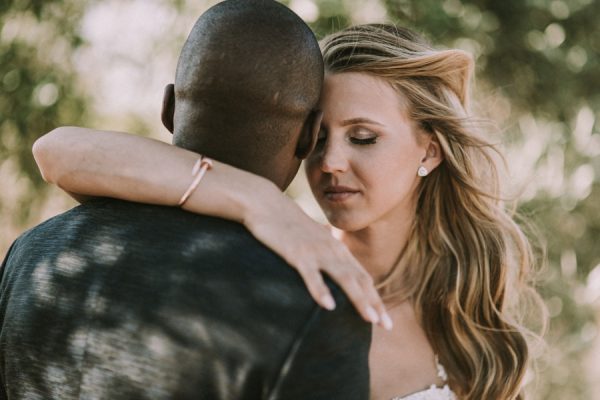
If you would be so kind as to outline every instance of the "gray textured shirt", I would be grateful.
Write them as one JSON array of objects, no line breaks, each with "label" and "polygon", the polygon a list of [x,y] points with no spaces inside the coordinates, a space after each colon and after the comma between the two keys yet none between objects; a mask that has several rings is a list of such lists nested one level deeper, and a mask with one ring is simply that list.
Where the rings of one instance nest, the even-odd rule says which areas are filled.
[{"label": "gray textured shirt", "polygon": [[371,333],[370,326],[361,319],[338,288],[328,281],[338,305],[334,312],[324,311],[312,301],[299,275],[280,258],[257,241],[240,225],[220,219],[189,214],[179,209],[100,199],[75,208],[24,233],[11,247],[2,266],[0,293],[0,398],[15,399],[304,399],[368,399],[368,353]]}]

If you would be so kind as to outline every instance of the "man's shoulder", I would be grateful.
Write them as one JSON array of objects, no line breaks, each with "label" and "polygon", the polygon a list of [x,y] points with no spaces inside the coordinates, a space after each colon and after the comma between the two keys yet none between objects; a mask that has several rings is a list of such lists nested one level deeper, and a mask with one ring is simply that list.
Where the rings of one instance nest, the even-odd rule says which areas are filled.
[{"label": "man's shoulder", "polygon": [[252,238],[252,236],[242,224],[211,216],[194,214],[176,207],[146,204],[107,198],[97,198],[75,207],[51,218],[27,230],[18,239],[22,241],[33,235],[34,236],[58,229],[62,230],[71,228],[87,229],[92,226],[103,228],[125,229],[132,233],[137,230],[152,229],[158,233],[162,231],[166,233],[183,235],[191,232],[210,231],[214,234],[226,234],[242,240]]},{"label": "man's shoulder", "polygon": [[175,249],[181,251],[183,246],[187,253],[199,251],[199,254],[208,252],[212,253],[218,250],[222,253],[227,253],[228,258],[242,256],[248,251],[273,253],[254,237],[242,224],[217,217],[195,214],[176,207],[144,204],[111,199],[96,199],[72,210],[73,215],[65,214],[64,218],[78,220],[82,218],[91,218],[90,223],[119,231],[125,230],[127,234],[124,240],[136,242],[155,241],[162,242],[161,246],[167,243]]},{"label": "man's shoulder", "polygon": [[[108,221],[112,220],[129,224],[142,226],[149,224],[158,227],[162,225],[169,225],[177,228],[177,232],[190,229],[215,230],[226,230],[236,232],[246,236],[250,234],[241,224],[216,217],[196,214],[183,210],[179,207],[146,204],[106,198],[101,198],[89,201],[71,210],[74,216],[83,215],[95,216]],[[67,213],[64,217],[73,217]]]},{"label": "man's shoulder", "polygon": [[[86,271],[105,270],[115,274],[127,273],[127,277],[118,278],[135,286],[139,276],[168,281],[184,276],[186,284],[192,284],[199,290],[205,286],[221,286],[224,292],[237,290],[241,293],[249,290],[267,296],[299,297],[305,306],[310,305],[310,297],[299,275],[282,258],[258,241],[241,224],[217,218],[192,214],[173,207],[165,207],[125,202],[109,199],[98,199],[74,208],[50,219],[26,231],[14,242],[6,256],[5,263],[11,269],[33,268],[41,262],[54,266],[73,259],[81,260]],[[98,275],[95,279],[109,279]]]},{"label": "man's shoulder", "polygon": [[[58,249],[72,249],[83,250],[97,247],[107,243],[128,246],[132,249],[143,249],[144,259],[150,254],[156,255],[160,258],[177,257],[183,254],[204,257],[208,253],[214,255],[216,249],[222,255],[227,254],[229,261],[233,257],[259,253],[268,258],[267,254],[273,253],[254,238],[243,225],[223,219],[189,213],[178,208],[137,203],[105,198],[98,198],[73,208],[49,219],[25,231],[16,239],[11,248],[12,255],[38,248],[48,253]],[[134,257],[136,252],[132,250]]]}]

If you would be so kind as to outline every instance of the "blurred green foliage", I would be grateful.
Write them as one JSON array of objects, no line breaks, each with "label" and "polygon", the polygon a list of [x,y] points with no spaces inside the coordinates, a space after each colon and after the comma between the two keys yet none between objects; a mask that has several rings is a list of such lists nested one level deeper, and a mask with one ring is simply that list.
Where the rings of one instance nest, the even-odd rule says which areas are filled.
[{"label": "blurred green foliage", "polygon": [[13,191],[16,196],[0,196],[0,213],[4,224],[23,224],[33,217],[43,198],[45,186],[31,156],[31,147],[37,137],[59,125],[81,123],[85,121],[86,99],[78,92],[76,75],[70,63],[73,52],[82,42],[78,34],[78,24],[84,10],[81,2],[65,0],[16,0],[0,3],[0,168],[17,171],[20,175],[17,181],[10,182],[3,178],[3,192]]},{"label": "blurred green foliage", "polygon": [[[515,178],[515,184],[524,188],[520,210],[535,223],[546,243],[548,263],[541,289],[552,316],[547,348],[540,363],[539,375],[532,387],[533,399],[594,399],[591,383],[600,384],[600,373],[591,374],[585,358],[598,334],[597,316],[600,294],[600,137],[597,121],[600,117],[600,1],[586,0],[384,0],[291,0],[285,2],[306,19],[320,36],[354,23],[388,20],[420,31],[437,46],[462,48],[474,55],[477,67],[476,97],[484,110],[504,128],[502,137]],[[72,0],[14,0],[0,3],[0,217],[4,226],[11,225],[20,229],[35,222],[46,191],[31,157],[31,145],[39,135],[61,125],[85,124],[91,117],[88,108],[91,99],[80,89],[72,58],[82,43],[80,21],[91,2]],[[191,2],[183,0],[154,0],[171,6],[180,13],[185,13]],[[14,236],[0,239],[0,255],[4,251]]]}]

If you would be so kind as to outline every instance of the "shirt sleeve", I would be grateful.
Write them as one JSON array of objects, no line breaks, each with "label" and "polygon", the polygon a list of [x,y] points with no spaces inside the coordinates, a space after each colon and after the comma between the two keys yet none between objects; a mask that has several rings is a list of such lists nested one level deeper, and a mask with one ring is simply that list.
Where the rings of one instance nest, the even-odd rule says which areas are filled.
[{"label": "shirt sleeve", "polygon": [[0,266],[0,282],[3,280],[7,263],[12,250],[15,245],[16,242],[13,242],[13,243],[8,250],[2,263]]},{"label": "shirt sleeve", "polygon": [[[3,303],[5,300],[3,299],[4,295],[4,291],[6,286],[5,277],[6,272],[5,269],[12,251],[15,246],[15,241],[10,247],[6,254],[4,259],[0,267],[0,337],[2,332],[2,328],[4,325],[4,307]],[[5,374],[3,363],[4,360],[0,358],[0,400],[4,400],[8,398],[7,396],[6,389],[4,374]]]},{"label": "shirt sleeve", "polygon": [[268,400],[367,400],[369,396],[369,378],[368,357],[371,339],[371,325],[364,321],[345,297],[338,292],[336,300],[337,306],[334,311],[328,311],[316,306],[303,328],[298,334],[280,370]]}]

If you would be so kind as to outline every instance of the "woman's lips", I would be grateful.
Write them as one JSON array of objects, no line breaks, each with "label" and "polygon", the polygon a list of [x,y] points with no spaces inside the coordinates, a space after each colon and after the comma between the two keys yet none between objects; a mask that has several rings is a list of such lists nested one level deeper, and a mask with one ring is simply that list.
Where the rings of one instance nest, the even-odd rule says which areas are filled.
[{"label": "woman's lips", "polygon": [[361,192],[355,189],[343,186],[330,186],[325,188],[323,192],[326,199],[333,202],[342,202],[351,198]]}]

